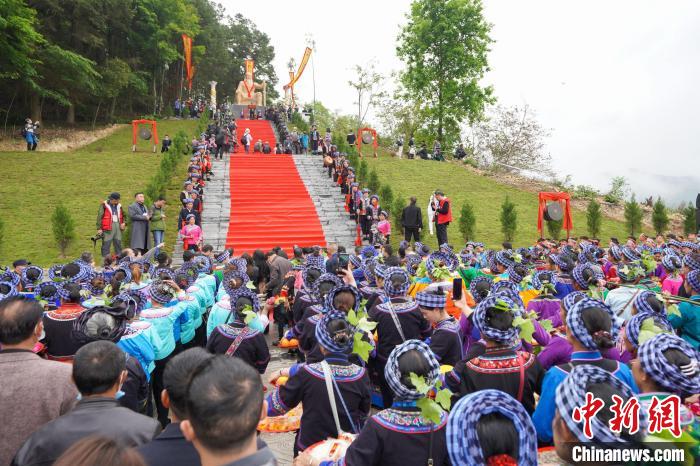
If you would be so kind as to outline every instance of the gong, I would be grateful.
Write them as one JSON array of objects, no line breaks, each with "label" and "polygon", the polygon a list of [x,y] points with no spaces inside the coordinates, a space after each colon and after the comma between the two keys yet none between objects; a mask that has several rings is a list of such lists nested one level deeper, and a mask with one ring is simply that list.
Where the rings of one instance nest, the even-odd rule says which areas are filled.
[{"label": "gong", "polygon": [[369,133],[364,133],[362,136],[362,142],[365,144],[371,144],[373,139],[371,134]]},{"label": "gong", "polygon": [[151,131],[147,128],[141,128],[139,131],[139,137],[144,140],[150,140],[152,136]]},{"label": "gong", "polygon": [[543,216],[546,221],[558,221],[562,220],[563,216],[563,210],[561,206],[558,202],[548,202],[546,205]]}]

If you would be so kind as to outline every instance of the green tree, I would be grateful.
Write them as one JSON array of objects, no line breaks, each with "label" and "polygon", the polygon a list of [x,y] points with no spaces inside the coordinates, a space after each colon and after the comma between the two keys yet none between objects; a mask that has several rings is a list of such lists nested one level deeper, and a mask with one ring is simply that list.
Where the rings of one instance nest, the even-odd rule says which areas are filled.
[{"label": "green tree", "polygon": [[563,220],[556,221],[550,220],[551,221],[546,221],[546,225],[550,238],[555,239],[561,239],[561,232],[563,225]]},{"label": "green tree", "polygon": [[602,217],[601,206],[595,199],[591,199],[588,205],[587,210],[587,225],[588,233],[593,237],[598,237],[601,227],[602,221]]},{"label": "green tree", "polygon": [[67,208],[61,203],[59,203],[54,210],[51,218],[53,235],[62,257],[66,258],[66,252],[70,244],[75,238],[75,222]]},{"label": "green tree", "polygon": [[633,194],[629,201],[625,203],[624,210],[625,223],[628,231],[631,236],[634,236],[641,231],[643,214],[642,210],[637,202]]},{"label": "green tree", "polygon": [[359,183],[364,183],[367,181],[368,171],[368,165],[366,161],[364,160],[360,160],[357,173],[357,179],[361,182]]},{"label": "green tree", "polygon": [[393,223],[392,228],[392,236],[399,238],[402,236],[403,230],[401,223],[402,216],[403,210],[406,206],[406,202],[401,196],[397,196],[397,197],[394,201],[393,206],[390,213],[391,214]]},{"label": "green tree", "polygon": [[393,207],[394,197],[393,190],[389,184],[385,184],[381,186],[379,192],[380,202],[384,210],[390,211]]},{"label": "green tree", "polygon": [[37,62],[34,53],[37,47],[43,43],[43,37],[36,29],[37,23],[35,10],[26,6],[26,2],[22,0],[4,0],[0,5],[1,9],[0,30],[0,71],[0,79],[25,80],[33,80],[37,74],[36,68]]},{"label": "green tree", "polygon": [[402,75],[402,82],[412,98],[425,103],[428,126],[443,144],[448,144],[459,137],[459,124],[466,118],[472,122],[480,118],[486,104],[493,101],[491,87],[482,87],[478,84],[488,69],[487,55],[491,41],[489,34],[491,27],[484,17],[480,0],[414,0],[406,23],[398,39],[397,55],[406,63],[406,70]]},{"label": "green tree", "polygon": [[461,209],[459,221],[459,230],[465,242],[474,239],[476,226],[476,219],[474,211],[472,205],[467,201],[465,201]]},{"label": "green tree", "polygon": [[691,204],[684,208],[682,212],[683,214],[683,229],[685,234],[687,235],[691,233],[697,233],[696,222],[696,210]]},{"label": "green tree", "polygon": [[372,194],[377,194],[381,186],[378,175],[375,169],[373,167],[369,173],[369,176],[367,182],[367,186],[370,190]]},{"label": "green tree", "polygon": [[670,222],[667,209],[663,201],[659,197],[653,206],[652,217],[652,224],[657,235],[663,234],[667,227]]},{"label": "green tree", "polygon": [[512,241],[517,228],[517,213],[515,204],[510,199],[507,195],[501,206],[500,220],[501,224],[501,230],[504,236],[504,241]]}]

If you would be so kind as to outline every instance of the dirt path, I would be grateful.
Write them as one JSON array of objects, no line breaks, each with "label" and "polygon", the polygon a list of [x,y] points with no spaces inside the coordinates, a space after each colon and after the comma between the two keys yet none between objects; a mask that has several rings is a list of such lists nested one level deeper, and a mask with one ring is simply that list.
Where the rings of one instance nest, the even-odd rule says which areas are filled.
[{"label": "dirt path", "polygon": [[[115,124],[110,126],[100,128],[93,131],[88,129],[50,128],[43,128],[41,131],[39,144],[37,150],[49,152],[65,152],[77,149],[98,140],[108,136],[120,129],[129,126],[126,124]],[[21,151],[26,149],[24,140],[17,136],[10,138],[4,138],[0,139],[0,151]]]}]

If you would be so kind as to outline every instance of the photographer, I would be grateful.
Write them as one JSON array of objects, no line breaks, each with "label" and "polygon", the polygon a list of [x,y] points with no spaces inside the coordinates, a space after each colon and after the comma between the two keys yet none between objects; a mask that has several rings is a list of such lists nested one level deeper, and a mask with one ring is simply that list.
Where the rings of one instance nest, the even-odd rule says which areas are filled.
[{"label": "photographer", "polygon": [[97,221],[97,232],[93,240],[102,239],[101,255],[104,257],[110,255],[111,244],[114,243],[114,247],[115,255],[120,254],[122,249],[121,243],[122,233],[126,227],[124,212],[120,203],[120,193],[114,192],[109,195],[107,200],[103,201],[98,210]]}]

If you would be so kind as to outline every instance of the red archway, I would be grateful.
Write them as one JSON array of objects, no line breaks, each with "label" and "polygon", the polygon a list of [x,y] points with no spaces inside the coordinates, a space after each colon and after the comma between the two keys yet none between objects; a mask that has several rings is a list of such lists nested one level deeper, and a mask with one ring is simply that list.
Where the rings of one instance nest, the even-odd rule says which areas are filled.
[{"label": "red archway", "polygon": [[137,140],[139,125],[145,124],[146,125],[151,125],[151,128],[153,140],[153,152],[155,153],[159,142],[158,138],[157,129],[157,122],[154,120],[148,120],[142,119],[140,120],[132,120],[132,152],[136,151]]},{"label": "red archway", "polygon": [[569,193],[563,192],[540,192],[539,195],[538,221],[537,226],[540,237],[543,237],[543,217],[547,202],[557,202],[564,207],[564,214],[562,220],[562,228],[567,231],[567,238],[570,238],[570,233],[573,228],[573,223],[570,204],[570,197]]},{"label": "red archway", "polygon": [[367,132],[371,134],[373,139],[372,143],[374,151],[374,158],[377,158],[378,138],[376,130],[368,127],[358,129],[357,133],[356,144],[357,150],[360,158],[362,155],[362,137],[363,133]]}]

